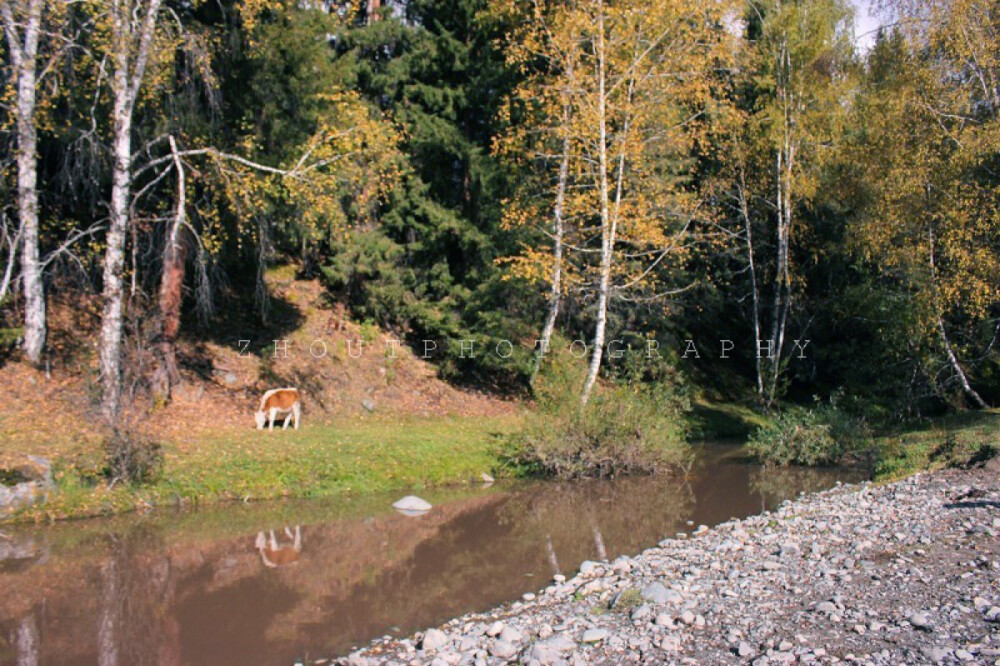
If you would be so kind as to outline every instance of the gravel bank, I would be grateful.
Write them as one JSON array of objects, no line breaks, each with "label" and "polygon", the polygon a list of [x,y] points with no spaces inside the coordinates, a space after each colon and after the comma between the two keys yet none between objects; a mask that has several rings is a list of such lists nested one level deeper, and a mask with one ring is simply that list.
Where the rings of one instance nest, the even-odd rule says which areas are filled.
[{"label": "gravel bank", "polygon": [[345,664],[588,664],[855,663],[877,664],[1000,663],[1000,467],[996,460],[986,468],[919,475],[892,485],[846,485],[783,505],[779,510],[669,539],[635,557],[622,557],[610,563],[585,562],[577,576],[553,584],[520,602],[484,613],[470,614],[410,638],[380,640],[339,662]]}]

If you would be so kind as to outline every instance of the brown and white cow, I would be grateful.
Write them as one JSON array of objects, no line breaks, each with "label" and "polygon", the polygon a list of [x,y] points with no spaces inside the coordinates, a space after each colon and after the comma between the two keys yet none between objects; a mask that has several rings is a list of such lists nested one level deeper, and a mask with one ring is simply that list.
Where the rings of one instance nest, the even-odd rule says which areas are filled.
[{"label": "brown and white cow", "polygon": [[290,420],[294,417],[294,428],[298,430],[301,410],[300,394],[296,388],[269,389],[262,397],[259,408],[254,414],[257,430],[263,430],[265,424],[269,422],[269,430],[273,430],[275,420],[279,415],[285,417],[282,429],[287,429]]}]

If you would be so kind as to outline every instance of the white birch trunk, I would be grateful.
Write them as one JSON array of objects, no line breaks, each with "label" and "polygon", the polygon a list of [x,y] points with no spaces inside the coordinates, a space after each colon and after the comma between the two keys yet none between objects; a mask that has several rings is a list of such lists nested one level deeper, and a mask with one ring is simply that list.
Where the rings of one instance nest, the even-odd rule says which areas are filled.
[{"label": "white birch trunk", "polygon": [[[139,26],[132,23],[141,20],[132,4],[121,0],[115,0],[112,4],[113,76],[112,80],[113,102],[113,145],[114,165],[110,206],[110,216],[103,272],[103,303],[99,360],[103,389],[102,407],[105,418],[112,424],[118,419],[121,400],[121,350],[123,315],[123,286],[124,246],[129,219],[129,201],[131,194],[131,136],[134,106],[142,82],[157,21],[160,0],[149,0]],[[133,43],[138,43],[133,59]]]},{"label": "white birch trunk", "polygon": [[790,233],[792,218],[792,181],[794,172],[795,144],[789,85],[791,65],[787,44],[783,44],[778,56],[778,94],[782,107],[782,143],[776,153],[776,199],[777,231],[775,283],[775,291],[772,311],[771,356],[769,360],[770,379],[765,402],[766,406],[771,407],[777,398],[778,385],[788,313],[791,306],[791,290],[789,265]]},{"label": "white birch trunk", "polygon": [[598,92],[597,109],[599,129],[598,146],[598,172],[602,237],[600,275],[593,348],[588,372],[581,396],[581,405],[585,406],[588,402],[599,371],[602,359],[606,333],[607,311],[611,284],[611,270],[613,243],[609,205],[609,188],[607,152],[606,67],[603,2],[599,0],[597,57],[598,61]]},{"label": "white birch trunk", "polygon": [[[541,336],[540,347],[536,358],[535,373],[539,369],[550,344],[561,304],[562,285],[564,226],[564,214],[565,194],[568,180],[570,153],[570,109],[568,99],[563,106],[562,118],[564,135],[554,208],[554,226],[553,269],[548,312]],[[572,79],[572,67],[567,70],[568,79],[567,87]]]},{"label": "white birch trunk", "polygon": [[[5,2],[2,10],[9,51],[14,67],[17,85],[16,118],[18,185],[18,207],[22,246],[21,261],[21,275],[24,300],[24,350],[29,361],[36,364],[40,362],[46,336],[46,309],[42,269],[39,259],[38,195],[37,190],[37,133],[35,122],[37,75],[36,66],[43,0],[27,0],[23,31],[23,35],[19,35],[14,14],[9,3]],[[13,245],[10,252],[16,252]]]},{"label": "white birch trunk", "polygon": [[[741,160],[740,166],[739,201],[745,228],[745,240],[749,273],[752,290],[752,310],[755,350],[760,350],[761,332],[760,299],[754,252],[754,244],[745,177],[745,170]],[[765,398],[763,370],[759,353],[755,353],[756,388],[759,400],[763,402]]]},{"label": "white birch trunk", "polygon": [[981,409],[985,409],[989,407],[971,384],[966,374],[961,366],[948,337],[937,295],[935,249],[935,239],[932,227],[928,230],[929,246],[929,265],[934,299],[935,317],[938,331],[949,363],[959,380],[960,385],[967,396]]}]

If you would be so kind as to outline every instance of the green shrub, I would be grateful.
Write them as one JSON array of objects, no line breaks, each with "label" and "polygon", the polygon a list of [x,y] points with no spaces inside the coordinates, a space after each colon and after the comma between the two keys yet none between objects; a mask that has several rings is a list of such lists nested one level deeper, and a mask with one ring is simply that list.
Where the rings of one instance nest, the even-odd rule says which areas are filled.
[{"label": "green shrub", "polygon": [[106,474],[113,483],[139,484],[154,482],[161,476],[163,465],[163,456],[162,445],[147,435],[132,427],[120,427],[113,430],[105,442]]},{"label": "green shrub", "polygon": [[685,397],[669,385],[630,384],[607,387],[596,393],[584,409],[579,404],[580,383],[574,381],[579,374],[558,363],[535,382],[538,410],[526,419],[523,429],[505,439],[500,454],[507,466],[520,476],[550,476],[566,479],[593,477],[602,478],[633,473],[654,473],[682,467],[687,457],[684,413],[688,407]]},{"label": "green shrub", "polygon": [[839,408],[835,399],[827,404],[820,404],[812,408],[794,407],[787,409],[771,422],[759,427],[750,438],[749,448],[756,458],[766,464],[783,466],[788,465],[818,466],[839,464],[850,458],[857,458],[869,454],[873,446],[873,441],[863,420],[854,417]]}]

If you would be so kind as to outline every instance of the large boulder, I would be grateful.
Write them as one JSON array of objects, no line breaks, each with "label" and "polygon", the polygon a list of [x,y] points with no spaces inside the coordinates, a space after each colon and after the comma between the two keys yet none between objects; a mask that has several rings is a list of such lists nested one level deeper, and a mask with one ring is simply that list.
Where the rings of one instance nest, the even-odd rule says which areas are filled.
[{"label": "large boulder", "polygon": [[8,515],[20,508],[45,498],[54,486],[52,478],[51,465],[45,458],[27,454],[10,457],[0,461],[0,515]]}]

